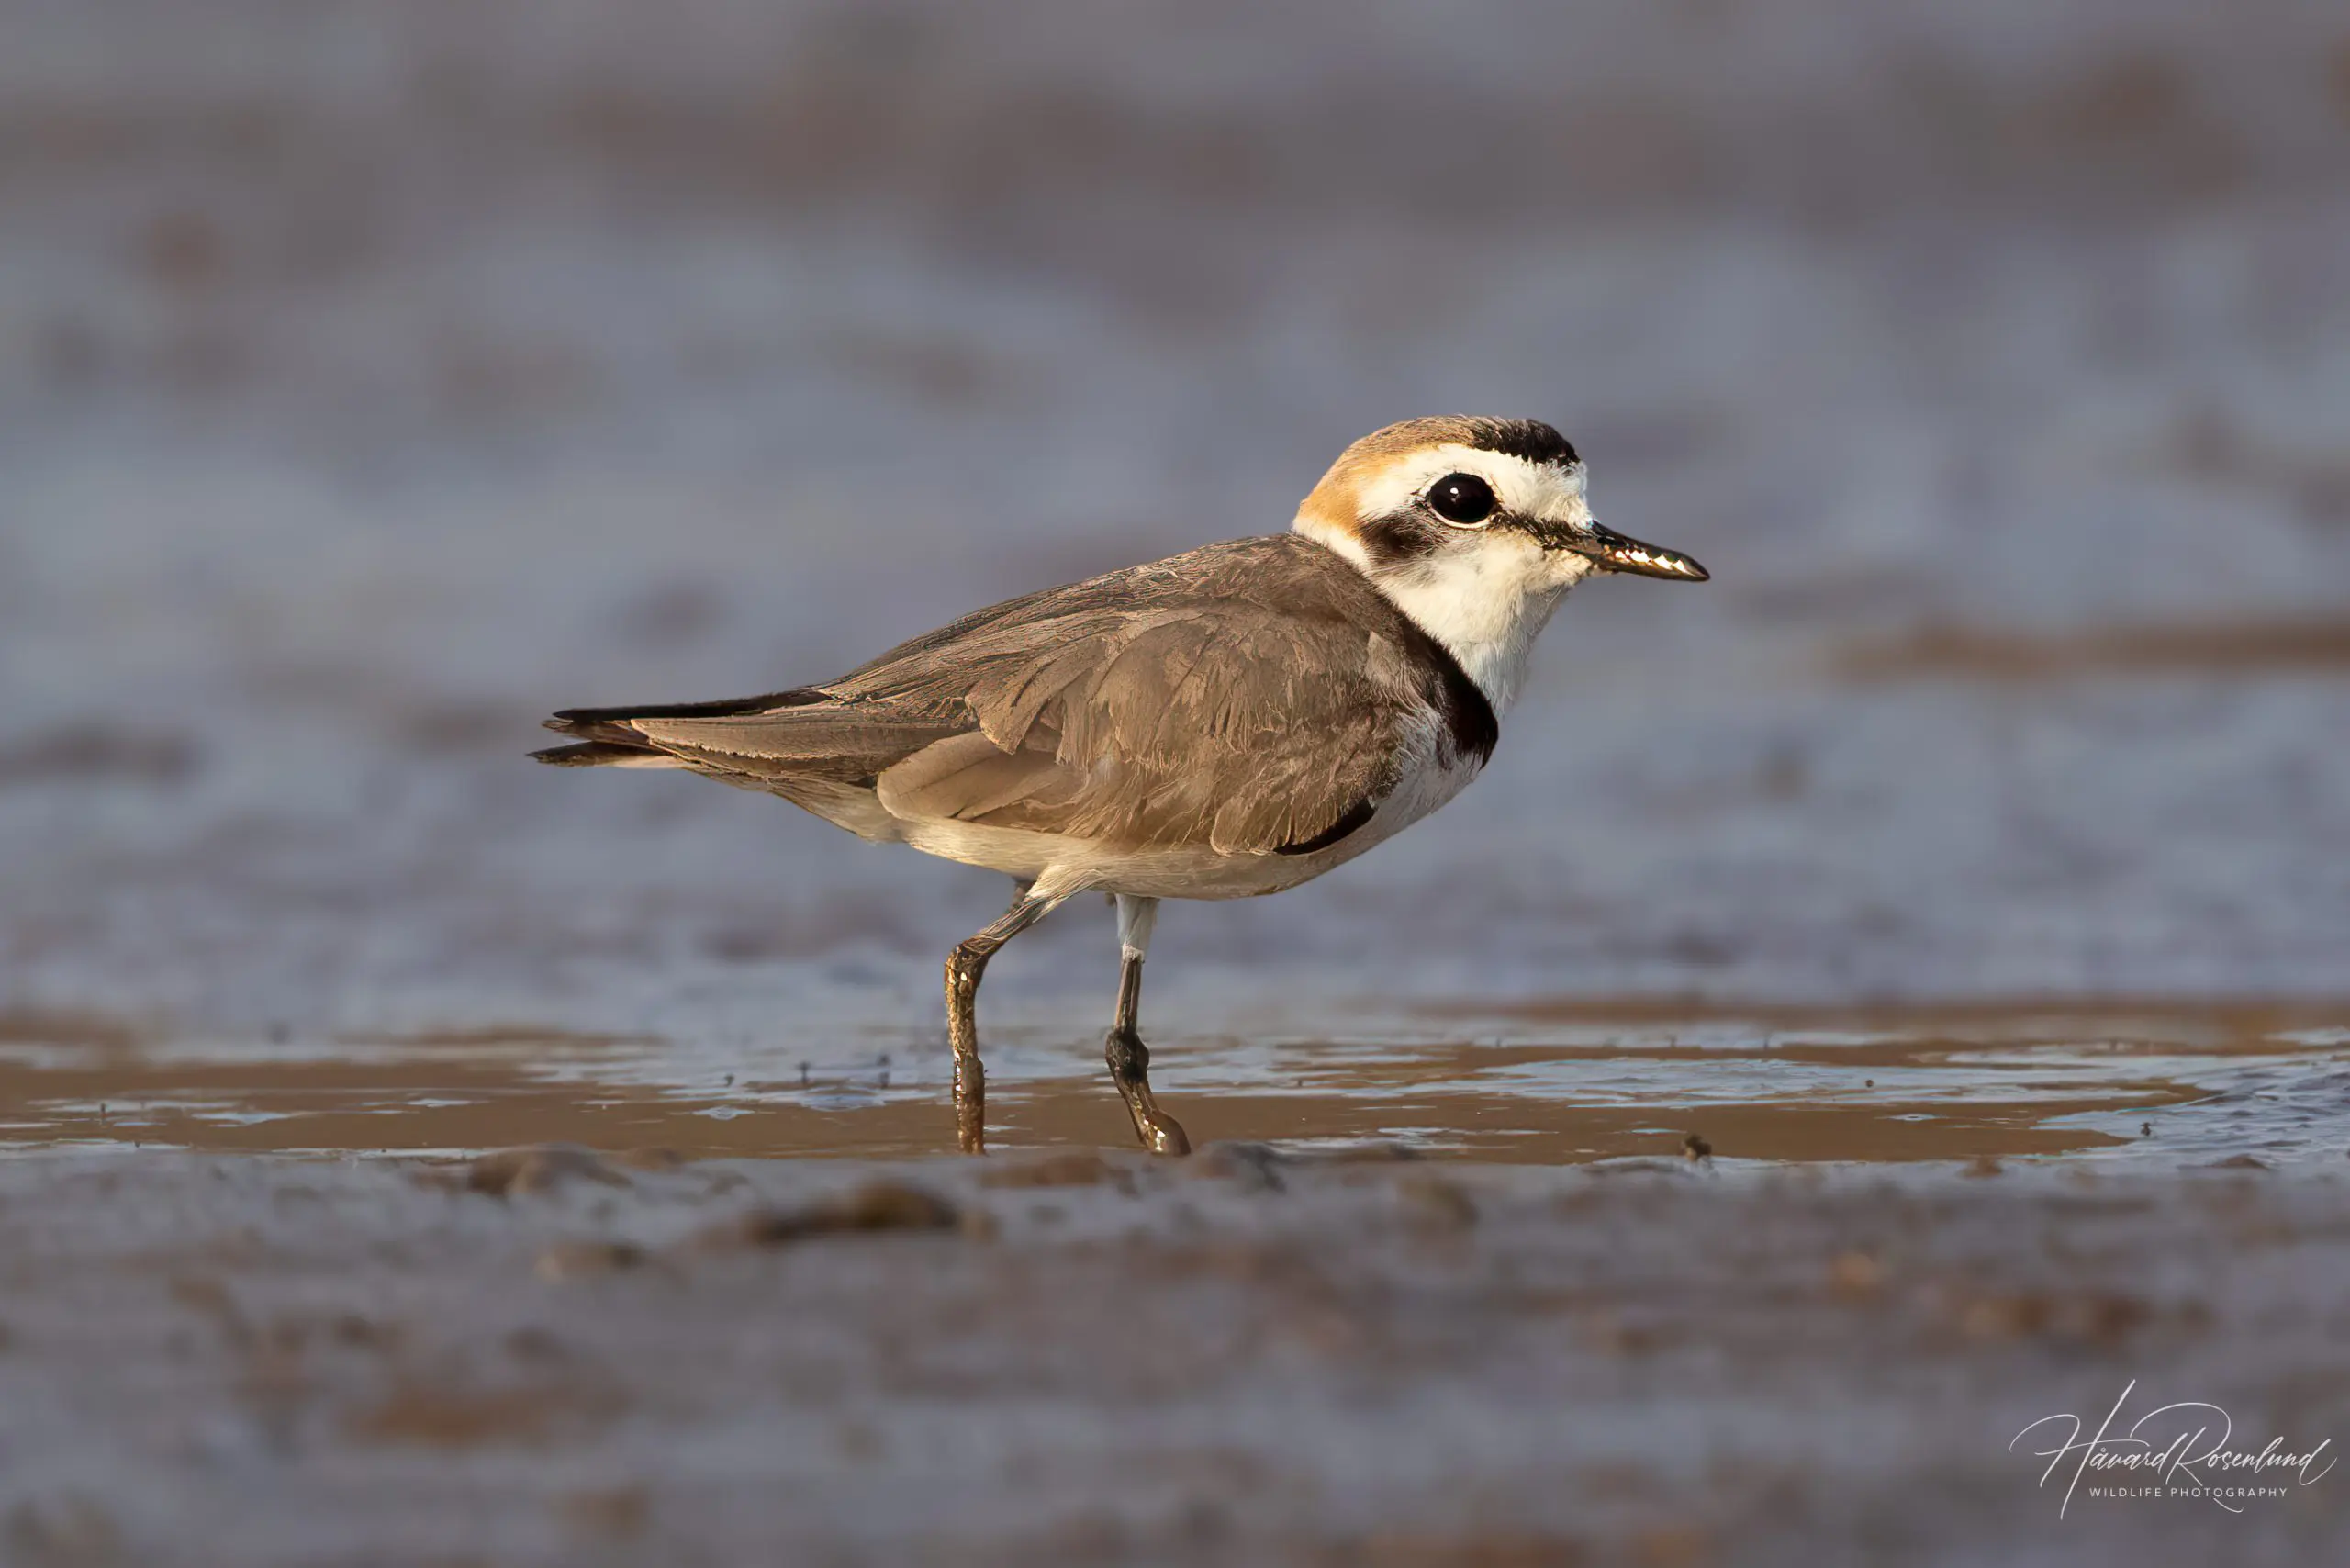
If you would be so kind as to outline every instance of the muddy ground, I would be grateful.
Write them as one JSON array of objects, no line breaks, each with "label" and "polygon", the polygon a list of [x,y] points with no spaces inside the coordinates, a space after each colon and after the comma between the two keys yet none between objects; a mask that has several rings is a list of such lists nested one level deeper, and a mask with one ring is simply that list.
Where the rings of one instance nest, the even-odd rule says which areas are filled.
[{"label": "muddy ground", "polygon": [[612,1160],[559,1149],[441,1166],[196,1156],[0,1163],[0,1542],[19,1564],[1197,1562],[1783,1564],[2338,1562],[2348,1543],[2342,1476],[2315,1466],[2258,1473],[2281,1497],[2105,1499],[2044,1473],[2052,1414],[2140,1417],[2174,1400],[2223,1406],[2243,1449],[2350,1436],[2350,1238],[2341,1179],[2235,1167],[2124,1179],[1998,1166],[1820,1171],[1691,1160],[1617,1161],[1570,1170],[1281,1158],[1256,1145],[1217,1145],[1187,1163],[1080,1152],[908,1163]]}]

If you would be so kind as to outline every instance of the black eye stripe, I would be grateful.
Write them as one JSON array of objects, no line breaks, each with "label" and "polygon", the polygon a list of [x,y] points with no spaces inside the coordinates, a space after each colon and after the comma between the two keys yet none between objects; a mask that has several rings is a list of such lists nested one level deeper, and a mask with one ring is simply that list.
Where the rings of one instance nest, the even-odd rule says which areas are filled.
[{"label": "black eye stripe", "polygon": [[1498,509],[1498,501],[1489,482],[1473,473],[1457,472],[1440,477],[1428,487],[1424,498],[1430,510],[1449,523],[1464,527],[1479,526],[1491,520]]},{"label": "black eye stripe", "polygon": [[1404,511],[1366,520],[1358,525],[1357,534],[1371,562],[1383,567],[1434,554],[1454,532],[1416,507]]}]

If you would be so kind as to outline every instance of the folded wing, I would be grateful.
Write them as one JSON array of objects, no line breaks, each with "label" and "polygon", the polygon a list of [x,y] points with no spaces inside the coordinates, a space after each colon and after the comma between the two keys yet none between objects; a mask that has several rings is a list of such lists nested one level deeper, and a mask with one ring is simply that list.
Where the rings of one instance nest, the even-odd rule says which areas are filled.
[{"label": "folded wing", "polygon": [[1149,847],[1205,846],[1231,855],[1315,848],[1361,823],[1395,782],[1398,756],[1442,703],[1411,644],[1416,633],[1352,568],[1305,540],[1238,541],[997,606],[897,649],[834,683],[789,693],[789,705],[745,711],[601,711],[576,732],[610,745],[619,734],[718,777],[796,797],[810,784],[870,789],[889,816],[904,822],[950,820]]}]

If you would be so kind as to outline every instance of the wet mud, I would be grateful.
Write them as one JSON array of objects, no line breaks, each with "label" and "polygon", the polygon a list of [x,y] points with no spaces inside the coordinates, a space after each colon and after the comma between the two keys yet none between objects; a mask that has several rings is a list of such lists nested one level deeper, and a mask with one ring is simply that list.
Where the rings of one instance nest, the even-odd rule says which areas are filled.
[{"label": "wet mud", "polygon": [[2349,1248],[2342,1176],[2232,1168],[2122,1178],[2014,1165],[1786,1168],[1642,1159],[1545,1170],[1214,1143],[1187,1161],[1079,1150],[918,1161],[621,1161],[564,1148],[508,1151],[465,1165],[154,1154],[0,1161],[0,1543],[26,1564],[710,1563],[755,1561],[1654,1563],[1969,1563],[1988,1561],[2335,1562],[2344,1542],[2339,1473],[2286,1468],[2255,1498],[2074,1496],[2024,1438],[2042,1417],[2205,1400],[2249,1440],[2304,1450],[2350,1431]]},{"label": "wet mud", "polygon": [[[2279,1075],[2328,1085],[2350,1060],[2350,1004],[2030,1002],[1924,1007],[1732,1006],[1535,999],[1501,1008],[1428,1004],[1418,1011],[1432,1031],[1450,1014],[1474,1013],[1482,1038],[1161,1041],[1156,1062],[1169,1100],[1213,1137],[1308,1149],[1386,1142],[1447,1157],[1539,1165],[1674,1154],[1695,1133],[1723,1157],[1770,1161],[1943,1161],[2140,1150],[2206,1157],[2217,1137],[2289,1159],[2323,1152],[2264,1084]],[[87,1145],[247,1152],[459,1157],[519,1142],[572,1144],[615,1152],[657,1147],[693,1158],[907,1157],[952,1148],[945,1054],[934,1046],[855,1066],[692,1082],[663,1039],[493,1031],[268,1046],[145,1039],[129,1026],[20,1017],[0,1037],[0,1147],[18,1152]],[[1081,1043],[1033,1042],[990,1077],[991,1148],[1124,1147],[1131,1133],[1113,1088]],[[2217,1126],[2220,1107],[2251,1112]]]}]

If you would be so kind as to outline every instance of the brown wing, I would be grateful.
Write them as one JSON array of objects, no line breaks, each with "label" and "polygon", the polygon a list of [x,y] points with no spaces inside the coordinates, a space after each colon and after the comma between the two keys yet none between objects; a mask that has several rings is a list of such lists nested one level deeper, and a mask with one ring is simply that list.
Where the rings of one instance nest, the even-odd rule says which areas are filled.
[{"label": "brown wing", "polygon": [[[1281,537],[1235,542],[1001,605],[903,646],[820,690],[823,700],[766,712],[633,719],[628,728],[678,757],[737,778],[871,779],[883,807],[901,819],[964,821],[1155,847],[1198,845],[1237,855],[1315,847],[1361,823],[1394,782],[1395,754],[1410,728],[1455,701],[1466,678],[1352,568],[1310,541]],[[1487,730],[1481,744],[1490,750],[1490,712],[1470,687]]]},{"label": "brown wing", "polygon": [[967,696],[979,728],[930,745],[880,776],[878,797],[894,816],[957,820],[1154,847],[1202,845],[1227,854],[1266,853],[1312,844],[1342,821],[1357,826],[1394,783],[1393,750],[1411,717],[1408,692],[1373,679],[1371,637],[1359,631],[1284,619],[1251,605],[1160,614],[1072,636],[1027,658],[988,668]]}]

